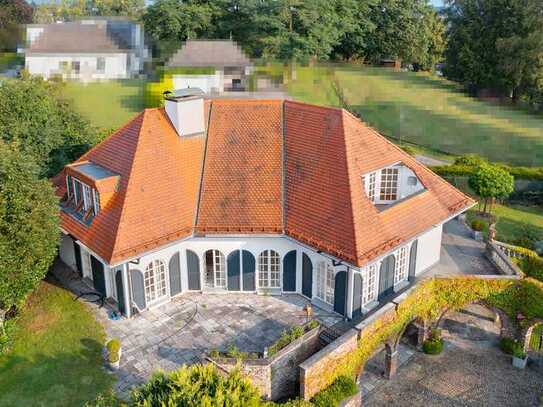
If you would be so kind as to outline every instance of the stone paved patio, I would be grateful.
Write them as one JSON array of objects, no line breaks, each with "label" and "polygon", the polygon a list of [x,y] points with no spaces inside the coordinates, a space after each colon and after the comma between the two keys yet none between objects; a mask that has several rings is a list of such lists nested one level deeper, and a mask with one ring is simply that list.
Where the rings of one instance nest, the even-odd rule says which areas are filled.
[{"label": "stone paved patio", "polygon": [[[188,293],[131,319],[110,319],[112,307],[93,302],[97,297],[80,297],[87,303],[103,326],[109,338],[119,338],[122,345],[122,355],[116,388],[122,394],[126,394],[130,388],[147,380],[153,371],[160,369],[168,371],[178,368],[181,364],[191,364],[199,362],[206,352],[214,349],[225,350],[232,343],[242,351],[262,353],[266,347],[274,343],[285,329],[305,323],[307,318],[303,308],[309,302],[303,297],[295,294],[279,296],[261,296],[253,294],[210,294]],[[92,291],[81,279],[77,278],[61,261],[57,261],[54,268],[55,279],[76,294]],[[313,306],[313,314],[321,323],[330,326],[341,321],[341,317]]]},{"label": "stone paved patio", "polygon": [[511,406],[541,406],[541,398],[543,394],[543,367],[532,361],[525,370],[518,370],[511,365],[511,357],[502,353],[498,346],[499,329],[493,322],[493,315],[483,307],[473,305],[464,310],[447,316],[443,325],[443,335],[445,342],[445,349],[442,354],[431,356],[416,352],[411,360],[400,368],[396,377],[390,381],[380,380],[372,392],[364,398],[363,406],[440,406],[490,406],[494,407]]}]

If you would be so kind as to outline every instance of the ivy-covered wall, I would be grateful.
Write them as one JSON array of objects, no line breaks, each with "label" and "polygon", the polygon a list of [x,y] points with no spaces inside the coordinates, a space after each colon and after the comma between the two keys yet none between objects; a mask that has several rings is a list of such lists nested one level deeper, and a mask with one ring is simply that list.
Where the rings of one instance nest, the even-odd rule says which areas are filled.
[{"label": "ivy-covered wall", "polygon": [[307,400],[333,383],[336,378],[343,375],[354,376],[358,374],[367,360],[386,343],[395,342],[406,326],[414,320],[421,320],[430,323],[435,323],[445,310],[459,309],[473,302],[484,302],[490,306],[504,311],[517,325],[519,336],[522,329],[530,325],[533,320],[543,317],[543,283],[529,278],[521,280],[502,278],[460,277],[456,278],[437,278],[423,282],[401,301],[396,304],[389,304],[376,318],[372,318],[369,323],[359,325],[357,347],[352,350],[352,343],[347,340],[345,346],[349,348],[344,353],[340,347],[332,353],[326,352],[326,347],[302,365],[300,381],[304,384],[302,388],[301,397]]}]

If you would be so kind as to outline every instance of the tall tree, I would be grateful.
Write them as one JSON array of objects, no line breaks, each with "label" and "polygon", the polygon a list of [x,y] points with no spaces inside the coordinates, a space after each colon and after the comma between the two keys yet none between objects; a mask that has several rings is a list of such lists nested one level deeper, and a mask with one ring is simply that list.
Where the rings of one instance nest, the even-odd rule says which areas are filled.
[{"label": "tall tree", "polygon": [[78,157],[97,141],[97,133],[83,117],[76,113],[70,103],[61,98],[59,85],[51,82],[47,82],[39,78],[26,76],[21,79],[4,82],[0,88],[0,138],[9,143],[17,143],[23,151],[34,157],[43,175],[51,176],[55,174],[67,163]]},{"label": "tall tree", "polygon": [[32,22],[33,8],[24,0],[0,0],[0,51],[12,51],[16,50],[18,43],[22,41],[24,29],[23,25]]},{"label": "tall tree", "polygon": [[514,186],[514,177],[506,170],[498,166],[485,163],[479,166],[469,179],[469,186],[474,190],[477,195],[483,199],[484,205],[483,212],[487,212],[487,208],[491,208],[492,202],[496,199],[503,199],[508,197],[513,192]]},{"label": "tall tree", "polygon": [[463,83],[474,90],[478,90],[487,88],[501,91],[510,94],[515,101],[520,94],[536,84],[541,76],[543,45],[543,3],[539,0],[449,0],[447,9],[448,31],[449,40],[446,55],[446,65],[445,74],[452,79]]},{"label": "tall tree", "polygon": [[214,8],[208,3],[203,1],[193,0],[182,1],[178,0],[158,0],[148,7],[142,17],[145,26],[146,34],[152,39],[154,48],[160,59],[164,60],[172,54],[176,49],[180,47],[182,41],[195,38],[207,37],[212,28],[211,23]]},{"label": "tall tree", "polygon": [[397,58],[406,63],[416,64],[420,67],[428,67],[434,60],[439,59],[442,46],[444,29],[441,20],[426,0],[380,0],[375,4],[371,6],[369,18],[375,25],[375,29],[368,40],[365,49],[365,54],[370,61],[377,62],[384,58]]},{"label": "tall tree", "polygon": [[51,2],[37,5],[34,14],[34,23],[53,23],[57,21],[72,21],[82,17],[95,16],[121,16],[130,17],[136,19],[140,17],[144,9],[145,5],[144,0],[62,0],[59,2]]},{"label": "tall tree", "polygon": [[19,151],[16,144],[6,144],[0,138],[0,335],[5,312],[11,308],[18,305],[45,275],[56,254],[58,239],[58,203],[51,184],[46,180],[38,178],[40,168],[35,163],[33,157]]}]

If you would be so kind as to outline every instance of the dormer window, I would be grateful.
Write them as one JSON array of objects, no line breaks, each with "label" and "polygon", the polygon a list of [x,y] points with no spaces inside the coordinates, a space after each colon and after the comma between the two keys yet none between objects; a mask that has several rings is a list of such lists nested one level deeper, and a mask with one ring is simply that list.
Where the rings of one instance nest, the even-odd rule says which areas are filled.
[{"label": "dormer window", "polygon": [[398,163],[369,173],[362,176],[362,181],[365,192],[369,200],[381,209],[385,208],[389,205],[398,201],[406,198],[424,189],[423,185],[413,171],[402,163]]},{"label": "dormer window", "polygon": [[100,210],[100,200],[98,191],[75,177],[68,175],[66,176],[67,194],[67,206],[74,210],[74,212],[82,217],[84,221],[90,220],[90,219],[98,214]]}]

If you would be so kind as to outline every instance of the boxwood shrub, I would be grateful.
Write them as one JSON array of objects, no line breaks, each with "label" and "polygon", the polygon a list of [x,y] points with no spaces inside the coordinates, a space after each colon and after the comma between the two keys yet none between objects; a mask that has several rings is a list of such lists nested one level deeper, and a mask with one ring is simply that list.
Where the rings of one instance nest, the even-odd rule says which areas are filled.
[{"label": "boxwood shrub", "polygon": [[338,406],[341,401],[349,397],[354,395],[358,392],[358,388],[354,379],[348,376],[339,376],[330,386],[313,397],[311,401],[315,407],[333,407]]}]

